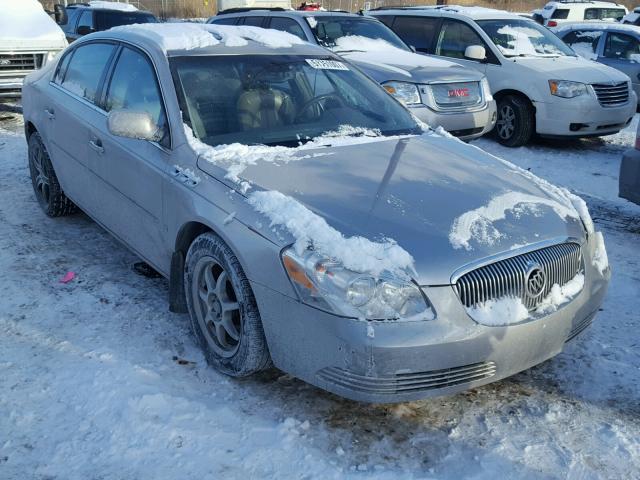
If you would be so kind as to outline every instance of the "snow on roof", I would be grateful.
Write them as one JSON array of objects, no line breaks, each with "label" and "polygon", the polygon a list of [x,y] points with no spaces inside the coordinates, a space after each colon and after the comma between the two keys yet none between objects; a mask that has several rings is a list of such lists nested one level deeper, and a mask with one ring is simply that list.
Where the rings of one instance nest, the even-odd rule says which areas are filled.
[{"label": "snow on roof", "polygon": [[35,48],[53,49],[60,49],[67,45],[63,31],[44,10],[41,4],[36,0],[21,0],[17,1],[1,1],[2,13],[0,17],[0,39],[2,39],[2,47],[15,48],[15,43],[20,42],[21,46],[27,46]]},{"label": "snow on roof", "polygon": [[[580,22],[564,23],[557,27],[551,29],[553,32],[558,33],[570,30],[578,29],[599,30],[603,30],[626,31],[631,33],[640,34],[640,27],[632,25],[617,23],[594,21]],[[639,16],[640,14],[634,14]]]},{"label": "snow on roof", "polygon": [[158,44],[165,52],[173,50],[189,50],[208,47],[222,44],[229,47],[240,47],[248,45],[250,41],[256,42],[270,48],[286,48],[306,43],[298,37],[289,33],[248,26],[233,26],[187,23],[172,24],[150,23],[115,27],[111,31],[135,33],[141,35]]},{"label": "snow on roof", "polygon": [[410,8],[404,10],[435,10],[444,12],[455,13],[466,16],[473,19],[481,19],[502,18],[506,17],[510,18],[514,17],[518,17],[518,15],[504,10],[494,9],[483,7],[453,5],[448,5],[444,6],[429,6]]},{"label": "snow on roof", "polygon": [[128,3],[111,1],[97,0],[93,0],[88,3],[91,8],[97,8],[114,10],[127,11],[127,12],[138,11],[136,7]]}]

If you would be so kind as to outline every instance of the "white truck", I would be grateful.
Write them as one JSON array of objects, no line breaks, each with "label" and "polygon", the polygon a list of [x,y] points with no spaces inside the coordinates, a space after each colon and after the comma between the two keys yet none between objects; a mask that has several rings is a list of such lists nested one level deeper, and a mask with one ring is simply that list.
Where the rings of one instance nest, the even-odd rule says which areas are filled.
[{"label": "white truck", "polygon": [[41,68],[68,45],[65,36],[55,21],[50,17],[37,0],[2,0],[2,14],[0,18],[0,99],[20,96],[24,77],[31,72]]}]

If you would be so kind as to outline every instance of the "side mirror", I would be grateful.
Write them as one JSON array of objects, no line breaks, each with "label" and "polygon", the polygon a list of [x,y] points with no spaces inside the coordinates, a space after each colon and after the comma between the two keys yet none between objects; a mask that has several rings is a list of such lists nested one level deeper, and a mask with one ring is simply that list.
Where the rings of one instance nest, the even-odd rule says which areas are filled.
[{"label": "side mirror", "polygon": [[479,61],[482,61],[486,60],[486,51],[484,47],[480,45],[471,45],[466,47],[464,55],[467,59]]},{"label": "side mirror", "polygon": [[55,20],[58,25],[66,25],[68,22],[68,16],[66,10],[64,6],[60,4],[56,4],[55,6],[54,4],[54,16]]},{"label": "side mirror", "polygon": [[112,135],[128,138],[157,142],[161,140],[163,136],[162,129],[155,123],[150,114],[146,112],[123,110],[114,110],[109,113],[107,121],[108,130]]},{"label": "side mirror", "polygon": [[82,36],[90,34],[95,32],[95,30],[88,26],[84,25],[79,27],[78,26],[77,33]]}]

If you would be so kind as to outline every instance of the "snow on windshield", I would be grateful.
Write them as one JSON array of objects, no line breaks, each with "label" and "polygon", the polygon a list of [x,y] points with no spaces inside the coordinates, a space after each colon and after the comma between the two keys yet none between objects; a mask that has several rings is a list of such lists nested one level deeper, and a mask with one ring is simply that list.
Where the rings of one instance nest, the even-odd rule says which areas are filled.
[{"label": "snow on windshield", "polygon": [[517,192],[508,192],[496,196],[490,200],[488,204],[467,212],[456,218],[453,222],[449,236],[449,241],[455,249],[464,248],[468,250],[472,250],[471,239],[481,244],[492,245],[505,236],[494,223],[505,219],[508,213],[518,217],[525,214],[534,215],[540,215],[540,207],[545,206],[550,207],[560,218],[579,218],[578,212],[570,205],[543,197]]},{"label": "snow on windshield", "polygon": [[347,35],[335,39],[335,47],[331,48],[336,51],[347,50],[376,51],[403,51],[381,38],[371,38],[355,35]]},{"label": "snow on windshield", "polygon": [[502,53],[508,56],[551,56],[564,55],[564,53],[554,45],[547,41],[543,33],[533,28],[522,26],[516,26],[506,25],[497,30],[498,34],[510,38],[506,42],[508,46],[498,43],[497,46]]},{"label": "snow on windshield", "polygon": [[110,1],[98,0],[93,0],[89,2],[89,6],[93,8],[101,8],[114,10],[127,11],[127,12],[138,11],[136,7],[130,4]]},{"label": "snow on windshield", "polygon": [[248,26],[233,26],[183,23],[179,24],[149,24],[128,25],[116,27],[111,30],[123,32],[134,32],[145,36],[159,45],[164,51],[177,50],[190,50],[223,44],[230,47],[240,47],[248,45],[247,39],[271,48],[288,48],[305,42],[294,35],[284,32]]},{"label": "snow on windshield", "polygon": [[14,40],[42,43],[47,47],[54,49],[63,47],[66,43],[62,30],[44,10],[41,4],[36,0],[21,0],[17,1],[1,1],[2,13],[0,17],[0,37],[5,43],[0,44],[0,49],[11,48],[10,40]]},{"label": "snow on windshield", "polygon": [[573,50],[579,55],[584,58],[591,60],[597,59],[597,55],[595,52],[596,45],[603,32],[601,31],[579,31],[575,33],[577,40],[572,42],[570,45]]},{"label": "snow on windshield", "polygon": [[251,206],[270,220],[271,227],[280,226],[286,229],[295,240],[295,247],[299,254],[307,248],[312,248],[320,254],[339,261],[352,270],[379,275],[385,270],[399,275],[415,272],[413,258],[392,239],[375,242],[359,236],[345,237],[331,226],[321,217],[311,211],[295,199],[276,191],[259,191],[248,193],[253,185],[239,176],[249,165],[255,165],[258,161],[285,163],[328,154],[324,152],[305,152],[328,145],[343,146],[405,138],[412,135],[396,136],[382,136],[379,131],[344,125],[340,126],[336,131],[328,132],[296,147],[232,144],[212,147],[197,139],[189,127],[185,125],[185,133],[189,144],[196,154],[203,159],[226,170],[226,178],[237,184]]}]

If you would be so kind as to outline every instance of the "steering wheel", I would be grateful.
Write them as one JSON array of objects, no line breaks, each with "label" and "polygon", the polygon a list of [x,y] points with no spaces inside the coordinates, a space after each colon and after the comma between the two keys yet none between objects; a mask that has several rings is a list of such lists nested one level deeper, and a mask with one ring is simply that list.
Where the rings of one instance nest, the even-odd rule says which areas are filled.
[{"label": "steering wheel", "polygon": [[337,100],[342,105],[344,104],[343,100],[338,94],[334,93],[328,93],[313,98],[303,104],[300,108],[295,118],[297,120],[314,105],[318,105],[321,110],[324,110],[322,103],[329,98],[333,98]]}]

